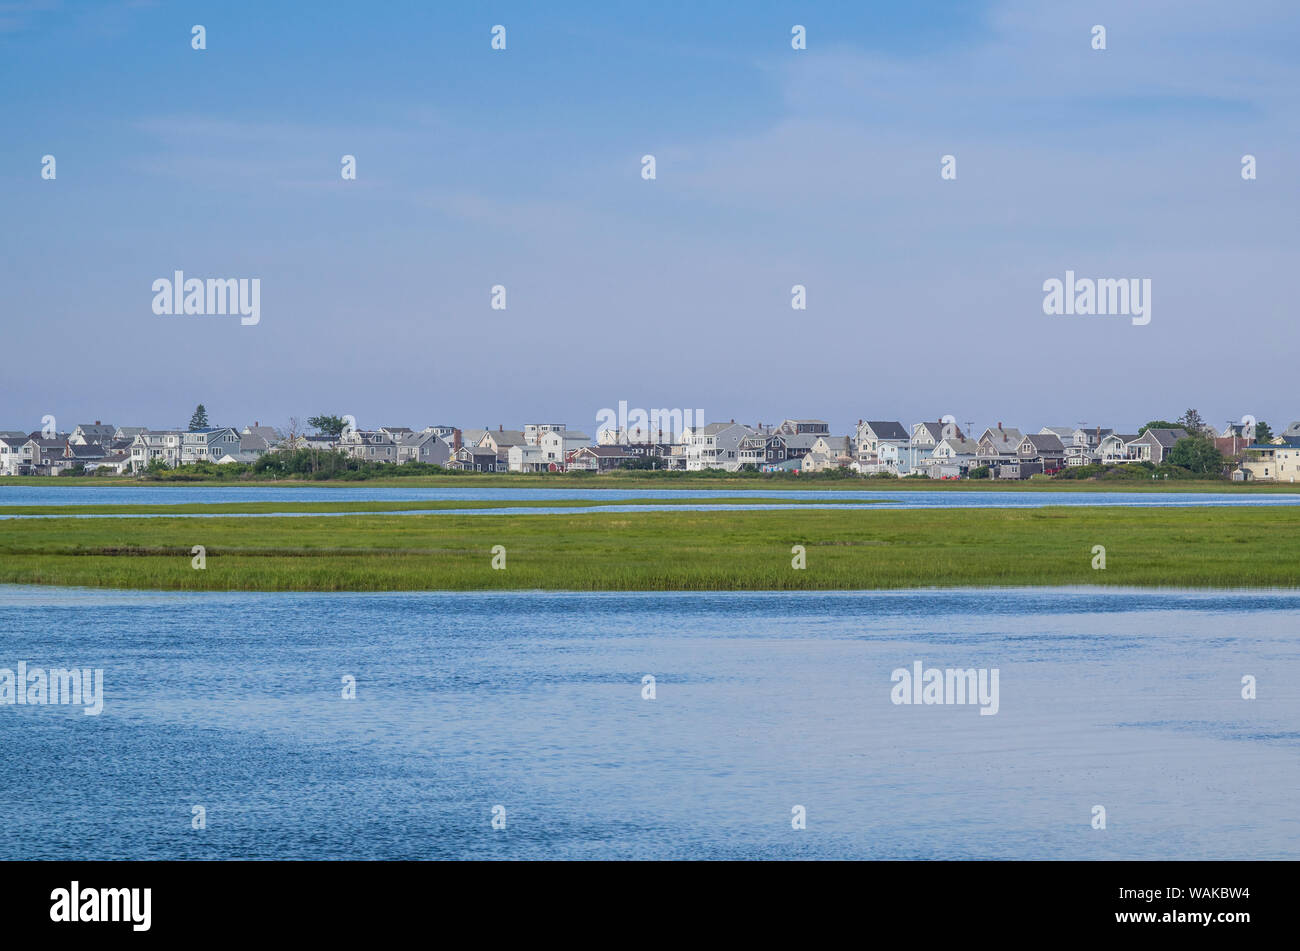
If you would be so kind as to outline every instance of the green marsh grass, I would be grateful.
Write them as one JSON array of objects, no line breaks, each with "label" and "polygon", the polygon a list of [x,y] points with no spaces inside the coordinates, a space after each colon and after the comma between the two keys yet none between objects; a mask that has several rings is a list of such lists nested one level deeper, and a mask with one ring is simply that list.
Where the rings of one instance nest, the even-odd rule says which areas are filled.
[{"label": "green marsh grass", "polygon": [[[1094,585],[1201,587],[1293,587],[1300,583],[1300,507],[1127,508],[1123,507],[883,510],[866,506],[859,510],[698,511],[516,515],[349,515],[334,517],[163,518],[0,520],[0,582],[184,590],[477,590],[510,589],[617,590],[826,590],[945,586]],[[791,568],[791,547],[806,546],[807,569]],[[507,549],[507,569],[491,569],[492,546]],[[191,548],[205,546],[207,569],[191,568]],[[1091,569],[1095,544],[1107,549],[1107,569]]]}]

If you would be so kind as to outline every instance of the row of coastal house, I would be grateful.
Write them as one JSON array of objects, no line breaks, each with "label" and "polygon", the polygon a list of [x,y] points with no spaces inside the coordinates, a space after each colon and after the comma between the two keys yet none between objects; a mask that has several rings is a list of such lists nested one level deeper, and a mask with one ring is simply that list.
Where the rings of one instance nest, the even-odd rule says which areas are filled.
[{"label": "row of coastal house", "polygon": [[0,475],[56,475],[66,470],[77,469],[89,472],[101,470],[121,474],[146,469],[153,460],[160,460],[170,467],[195,462],[251,462],[282,442],[281,437],[270,427],[252,426],[240,431],[227,427],[204,428],[191,431],[173,430],[153,430],[143,427],[117,427],[97,421],[79,425],[71,433],[40,431],[27,433],[13,430],[0,430]]},{"label": "row of coastal house", "polygon": [[[48,475],[70,470],[119,473],[138,472],[154,465],[252,463],[266,453],[290,448],[340,452],[359,461],[396,464],[417,462],[476,472],[605,471],[633,466],[691,471],[715,470],[816,473],[840,468],[859,475],[922,476],[938,479],[964,478],[977,469],[993,478],[1016,480],[1078,466],[1135,462],[1164,463],[1175,445],[1189,433],[1181,428],[1154,428],[1127,435],[1107,428],[1046,426],[1030,434],[999,423],[973,438],[950,421],[918,422],[907,428],[898,421],[860,420],[850,434],[834,435],[825,420],[788,418],[779,423],[749,425],[732,420],[685,427],[680,433],[601,429],[596,440],[561,423],[533,423],[518,430],[430,426],[417,431],[407,427],[383,427],[373,430],[347,429],[338,435],[285,435],[256,422],[252,426],[162,430],[94,423],[78,425],[71,433],[0,431],[0,475]],[[1226,458],[1238,461],[1232,478],[1250,481],[1295,481],[1300,472],[1300,425],[1298,421],[1268,444],[1254,444],[1252,431],[1233,423],[1222,432],[1204,431]]]},{"label": "row of coastal house", "polygon": [[[716,423],[685,432],[681,454],[687,470],[718,468],[734,471],[749,465],[764,471],[796,470],[807,473],[842,467],[859,474],[921,475],[933,478],[962,478],[974,469],[987,468],[993,478],[1022,479],[1038,473],[1054,474],[1067,467],[1132,462],[1164,463],[1176,442],[1189,434],[1181,428],[1149,429],[1142,434],[1121,434],[1103,427],[1045,427],[1029,434],[999,423],[972,439],[953,422],[916,422],[909,430],[898,421],[860,420],[852,433],[834,436],[825,421],[800,419],[769,427],[735,423]],[[1226,455],[1239,454],[1252,441],[1231,425],[1222,435],[1214,433],[1212,437]],[[1300,424],[1295,424],[1296,436],[1300,438]]]}]

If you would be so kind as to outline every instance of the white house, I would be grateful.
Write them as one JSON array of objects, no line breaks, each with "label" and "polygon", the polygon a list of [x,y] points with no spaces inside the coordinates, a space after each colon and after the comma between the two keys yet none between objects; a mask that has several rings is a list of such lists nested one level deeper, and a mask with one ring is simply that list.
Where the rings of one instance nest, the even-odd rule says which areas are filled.
[{"label": "white house", "polygon": [[539,445],[543,436],[548,433],[562,433],[566,431],[566,425],[562,423],[534,423],[525,425],[523,432],[524,441],[531,446]]},{"label": "white house", "polygon": [[1129,444],[1138,439],[1137,434],[1121,434],[1112,432],[1102,437],[1096,451],[1096,461],[1109,465],[1129,462],[1134,458],[1129,449]]},{"label": "white house", "polygon": [[30,451],[23,448],[30,438],[30,434],[17,431],[0,431],[0,475],[15,476],[19,474],[19,467],[27,465],[30,461]]},{"label": "white house", "polygon": [[[548,465],[543,447],[521,443],[509,447],[506,451],[509,472],[528,472],[547,471]],[[491,449],[487,445],[479,448]]]},{"label": "white house", "polygon": [[960,439],[964,436],[960,429],[953,423],[946,424],[941,421],[915,423],[908,444],[908,464],[910,469],[915,470],[921,467],[931,456],[939,441],[949,435]]},{"label": "white house", "polygon": [[859,420],[853,439],[853,450],[858,461],[864,463],[879,462],[880,446],[888,444],[900,449],[908,448],[912,439],[901,424],[895,421],[867,421]]},{"label": "white house", "polygon": [[116,427],[96,421],[92,424],[79,424],[70,435],[68,441],[74,445],[86,445],[92,443],[97,443],[105,447],[109,446],[116,436]]},{"label": "white house", "polygon": [[210,427],[181,433],[180,456],[181,465],[199,462],[216,462],[228,453],[236,453],[240,451],[240,434],[232,427]]},{"label": "white house", "polygon": [[552,465],[563,470],[571,453],[590,444],[590,438],[585,433],[563,430],[547,430],[539,432],[537,446],[543,453],[543,458],[548,468]]},{"label": "white house", "polygon": [[160,460],[169,467],[175,467],[180,462],[182,433],[178,430],[166,430],[162,431],[146,430],[137,434],[130,445],[131,467],[132,471],[138,471],[145,468],[155,459]]},{"label": "white house", "polygon": [[740,467],[739,446],[741,440],[755,432],[751,427],[733,421],[726,423],[712,423],[701,426],[684,428],[683,441],[687,471],[700,471],[706,469],[723,469],[729,471],[738,471]]}]

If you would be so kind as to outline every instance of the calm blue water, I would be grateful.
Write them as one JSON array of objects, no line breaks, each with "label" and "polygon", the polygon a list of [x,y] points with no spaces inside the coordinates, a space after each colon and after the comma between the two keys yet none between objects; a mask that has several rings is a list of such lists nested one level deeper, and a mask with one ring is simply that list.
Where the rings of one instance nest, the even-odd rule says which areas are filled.
[{"label": "calm blue water", "polygon": [[[678,858],[1294,858],[1300,855],[1300,593],[1135,592],[1110,589],[812,593],[171,594],[0,586],[0,665],[104,667],[107,700],[98,718],[67,707],[0,706],[0,749],[7,767],[0,791],[0,858]],[[891,671],[920,659],[926,666],[999,668],[1000,711],[984,717],[972,706],[896,706],[889,701]],[[1258,677],[1259,699],[1240,699],[1242,675]],[[207,807],[207,830],[189,829],[193,804]],[[358,699],[341,700],[341,676],[357,677]],[[642,675],[657,677],[657,700],[641,700]],[[807,830],[790,829],[793,805],[807,807]],[[1095,804],[1107,809],[1108,829],[1089,828]],[[506,806],[506,830],[491,829],[491,809]]]},{"label": "calm blue water", "polygon": [[[464,514],[497,515],[667,510],[676,511],[801,508],[809,506],[781,504],[779,500],[821,500],[812,507],[825,508],[861,507],[842,504],[844,499],[871,500],[881,508],[1034,508],[1048,506],[1247,506],[1300,504],[1300,493],[1239,494],[1233,493],[1017,491],[800,490],[744,489],[638,489],[418,488],[289,486],[154,486],[144,487],[12,485],[0,487],[0,519],[15,517],[2,514],[5,506],[136,505],[254,502],[476,501],[581,500],[612,502],[633,499],[695,499],[695,504],[550,508],[503,507],[491,510],[413,510],[398,514]],[[725,505],[709,499],[742,497],[775,500],[766,504]],[[205,513],[167,517],[213,517]]]}]

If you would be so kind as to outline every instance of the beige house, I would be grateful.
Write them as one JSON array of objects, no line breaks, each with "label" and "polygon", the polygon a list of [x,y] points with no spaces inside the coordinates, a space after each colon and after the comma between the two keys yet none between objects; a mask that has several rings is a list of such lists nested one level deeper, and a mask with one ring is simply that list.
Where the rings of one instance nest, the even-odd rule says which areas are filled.
[{"label": "beige house", "polygon": [[1271,444],[1255,444],[1248,450],[1239,470],[1246,481],[1295,483],[1300,480],[1300,439],[1280,439]]}]

